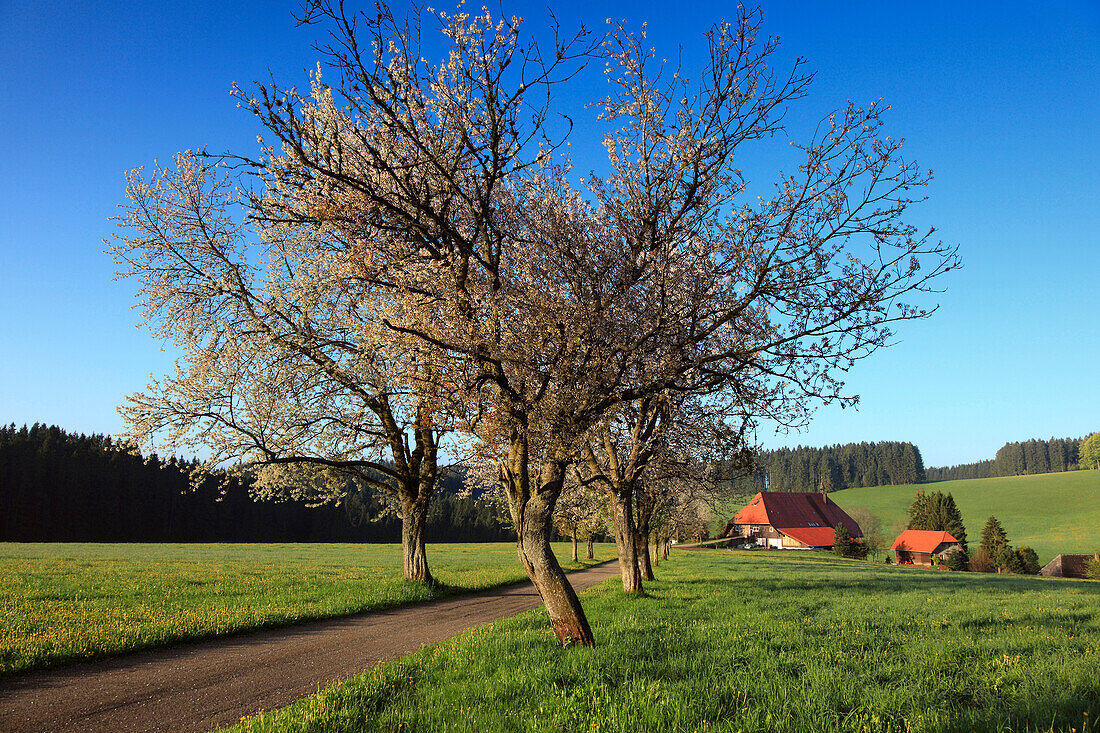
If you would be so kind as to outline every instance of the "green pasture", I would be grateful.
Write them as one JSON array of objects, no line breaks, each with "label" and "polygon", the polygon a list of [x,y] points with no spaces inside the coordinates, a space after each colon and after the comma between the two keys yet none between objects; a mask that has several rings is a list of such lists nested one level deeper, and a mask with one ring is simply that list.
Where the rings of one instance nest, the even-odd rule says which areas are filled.
[{"label": "green pasture", "polygon": [[596,648],[560,647],[541,609],[490,624],[368,671],[284,708],[244,719],[233,731],[616,731],[822,731],[1092,731],[1100,703],[1100,583],[1031,577],[951,573],[841,560],[821,553],[678,551],[658,569],[659,581],[647,584],[648,597],[628,599],[613,580],[581,595],[598,640]]},{"label": "green pasture", "polygon": [[[428,547],[429,566],[440,584],[430,587],[402,580],[402,558],[400,545],[320,544],[154,544],[0,543],[0,674],[122,653],[176,642],[391,607],[497,586],[525,579],[514,544],[433,544]],[[593,563],[569,564],[570,546],[563,542],[554,548],[568,570]],[[597,545],[596,562],[614,557],[614,545]]]},{"label": "green pasture", "polygon": [[937,482],[915,486],[911,485],[852,488],[829,494],[846,511],[861,506],[881,519],[885,534],[903,526],[914,495],[918,489],[951,493],[963,517],[969,541],[976,544],[989,515],[997,516],[1014,547],[1031,546],[1037,553],[1042,564],[1061,553],[1085,553],[1100,550],[1100,471],[1092,470],[1022,476]]}]

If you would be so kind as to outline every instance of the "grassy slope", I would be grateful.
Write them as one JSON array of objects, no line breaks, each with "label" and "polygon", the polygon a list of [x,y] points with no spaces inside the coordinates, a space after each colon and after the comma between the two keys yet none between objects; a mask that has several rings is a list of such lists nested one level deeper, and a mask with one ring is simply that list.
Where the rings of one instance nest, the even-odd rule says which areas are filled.
[{"label": "grassy slope", "polygon": [[[413,603],[452,594],[496,586],[525,579],[513,544],[433,544],[428,547],[429,565],[442,586],[431,588],[402,580],[400,545],[276,544],[30,544],[0,543],[0,674],[111,655],[175,642]],[[597,545],[597,561],[614,557],[614,545]],[[569,558],[569,544],[554,546],[562,563]]]},{"label": "grassy slope", "polygon": [[738,553],[721,550],[677,553],[657,570],[661,580],[648,585],[651,597],[627,599],[613,580],[582,596],[599,644],[594,649],[558,647],[541,610],[500,621],[371,670],[286,708],[245,719],[236,731],[635,731],[849,731],[1092,730],[1100,703],[1100,582],[951,573],[846,561],[815,553]]},{"label": "grassy slope", "polygon": [[[975,544],[989,515],[995,515],[1004,527],[1013,546],[1018,547],[1029,545],[1036,550],[1043,564],[1060,553],[1100,551],[1100,471],[1093,470],[1025,476],[938,482],[924,485],[918,488],[952,494],[963,516],[969,541]],[[906,485],[847,489],[829,495],[843,508],[863,507],[880,518],[887,533],[897,522],[903,522],[917,487]]]}]

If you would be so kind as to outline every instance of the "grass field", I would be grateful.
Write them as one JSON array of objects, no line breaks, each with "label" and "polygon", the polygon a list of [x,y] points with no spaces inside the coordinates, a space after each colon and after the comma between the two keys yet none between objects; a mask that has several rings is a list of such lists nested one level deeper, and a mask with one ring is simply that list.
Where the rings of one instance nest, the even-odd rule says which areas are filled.
[{"label": "grass field", "polygon": [[582,596],[598,640],[595,648],[560,648],[540,609],[482,627],[367,672],[286,708],[245,719],[235,731],[855,731],[1091,731],[1100,707],[1100,582],[950,573],[839,560],[823,554],[712,551],[678,552],[658,569],[660,581],[647,584],[650,597],[627,599],[613,580]]},{"label": "grass field", "polygon": [[[276,544],[30,544],[0,543],[0,675],[137,650],[187,640],[401,605],[526,579],[512,543],[428,545],[429,566],[441,585],[431,588],[401,579],[402,559],[400,545]],[[597,561],[614,558],[614,545],[597,545]],[[579,568],[568,563],[569,544],[554,545],[567,570]]]},{"label": "grass field", "polygon": [[846,510],[861,506],[880,518],[887,533],[895,525],[906,520],[906,512],[918,488],[952,494],[963,516],[969,542],[976,543],[989,516],[994,515],[999,519],[1014,547],[1031,546],[1037,553],[1042,564],[1061,553],[1082,553],[1100,551],[1100,471],[1093,470],[1025,476],[938,482],[921,485],[888,486],[846,489],[829,495]]}]

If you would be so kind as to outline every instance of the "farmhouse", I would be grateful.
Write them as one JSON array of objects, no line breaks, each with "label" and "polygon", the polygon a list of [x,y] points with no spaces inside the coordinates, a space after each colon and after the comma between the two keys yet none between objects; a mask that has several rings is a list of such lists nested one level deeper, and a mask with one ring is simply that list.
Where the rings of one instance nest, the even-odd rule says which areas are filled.
[{"label": "farmhouse", "polygon": [[933,556],[943,561],[948,553],[961,549],[957,539],[945,531],[919,530],[905,530],[895,540],[891,548],[896,553],[897,563],[902,564],[909,564],[929,566],[933,564]]},{"label": "farmhouse", "polygon": [[1052,577],[1087,578],[1087,562],[1095,556],[1087,554],[1060,554],[1040,570],[1040,575]]},{"label": "farmhouse", "polygon": [[756,545],[779,549],[823,549],[833,547],[836,526],[843,524],[853,538],[863,537],[858,524],[824,493],[782,492],[759,492],[728,524],[721,537],[742,537]]}]

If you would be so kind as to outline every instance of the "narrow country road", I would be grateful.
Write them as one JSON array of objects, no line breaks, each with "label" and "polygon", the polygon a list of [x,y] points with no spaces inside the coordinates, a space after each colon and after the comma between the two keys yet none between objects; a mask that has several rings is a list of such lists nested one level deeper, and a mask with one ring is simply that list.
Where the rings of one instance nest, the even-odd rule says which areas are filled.
[{"label": "narrow country road", "polygon": [[[541,601],[530,582],[424,604],[132,654],[109,660],[41,671],[0,679],[0,731],[204,731],[238,721],[242,716],[283,706],[335,681],[349,677],[382,661],[393,659],[455,635],[460,631],[541,606]],[[619,573],[616,560],[568,575],[578,593]]]}]

